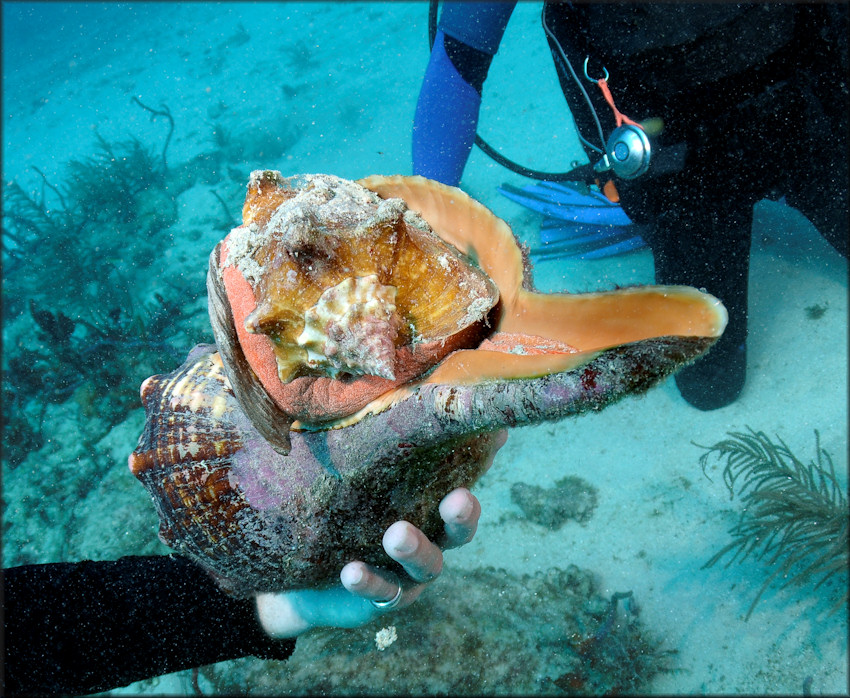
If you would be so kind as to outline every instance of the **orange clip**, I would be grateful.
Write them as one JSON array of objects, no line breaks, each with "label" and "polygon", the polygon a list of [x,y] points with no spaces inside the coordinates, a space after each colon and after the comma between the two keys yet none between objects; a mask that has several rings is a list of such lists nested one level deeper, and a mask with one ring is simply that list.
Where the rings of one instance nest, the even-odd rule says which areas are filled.
[{"label": "orange clip", "polygon": [[616,125],[619,127],[624,123],[635,126],[639,128],[643,128],[641,125],[623,114],[617,109],[614,103],[613,97],[608,86],[605,78],[601,78],[597,82],[601,90],[606,101],[609,105],[614,113],[616,121]]}]

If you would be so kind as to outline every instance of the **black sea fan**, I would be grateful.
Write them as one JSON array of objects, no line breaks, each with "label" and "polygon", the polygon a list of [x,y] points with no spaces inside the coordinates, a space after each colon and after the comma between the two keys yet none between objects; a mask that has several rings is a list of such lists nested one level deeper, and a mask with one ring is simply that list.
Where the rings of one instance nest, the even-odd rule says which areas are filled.
[{"label": "black sea fan", "polygon": [[[725,566],[753,555],[774,568],[760,588],[746,615],[748,620],[762,594],[777,578],[785,580],[780,587],[791,583],[806,584],[816,580],[815,589],[834,576],[848,574],[848,506],[846,496],[837,480],[831,457],[820,445],[819,434],[815,429],[816,460],[804,465],[780,437],[774,444],[764,432],[757,432],[748,427],[748,432],[729,432],[730,438],[709,446],[699,459],[704,472],[712,455],[727,461],[722,475],[732,498],[737,493],[744,505],[740,520],[730,531],[734,539],[710,559],[702,568],[710,567],[727,555],[732,555]],[[846,587],[844,594],[837,598],[830,613],[848,602]]]}]

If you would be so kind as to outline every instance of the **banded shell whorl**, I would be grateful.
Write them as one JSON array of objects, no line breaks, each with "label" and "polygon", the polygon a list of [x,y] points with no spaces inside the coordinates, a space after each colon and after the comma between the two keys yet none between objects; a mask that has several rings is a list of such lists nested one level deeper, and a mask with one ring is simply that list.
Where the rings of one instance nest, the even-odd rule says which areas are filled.
[{"label": "banded shell whorl", "polygon": [[277,454],[251,424],[236,401],[214,346],[195,348],[184,364],[173,373],[147,378],[141,390],[147,418],[144,431],[129,461],[130,469],[150,493],[160,519],[160,536],[164,543],[208,569],[224,589],[240,594],[336,584],[341,567],[354,558],[385,566],[393,564],[376,545],[389,525],[400,518],[412,521],[436,539],[442,529],[437,507],[442,494],[459,485],[470,486],[482,471],[489,437],[464,436],[425,450],[401,449],[392,461],[372,463],[361,458],[348,460],[329,450],[322,432],[295,434],[290,455]]},{"label": "banded shell whorl", "polygon": [[241,413],[234,410],[235,403],[218,354],[209,346],[203,351],[194,351],[182,366],[170,374],[149,377],[142,385],[141,395],[147,418],[144,431],[129,461],[131,471],[151,493],[160,521],[160,538],[165,544],[190,557],[212,553],[218,564],[240,554],[245,542],[234,533],[243,528],[248,505],[242,493],[233,487],[231,480],[233,456],[244,446],[238,423]]}]

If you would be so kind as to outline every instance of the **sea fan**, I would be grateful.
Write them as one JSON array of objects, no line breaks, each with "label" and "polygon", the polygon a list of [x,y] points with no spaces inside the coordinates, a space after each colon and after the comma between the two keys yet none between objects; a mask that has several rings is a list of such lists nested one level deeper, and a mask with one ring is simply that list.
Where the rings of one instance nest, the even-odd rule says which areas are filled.
[{"label": "sea fan", "polygon": [[[740,520],[730,531],[733,540],[712,557],[702,568],[710,567],[731,553],[726,567],[751,555],[775,568],[761,586],[746,615],[748,620],[762,595],[777,578],[784,579],[781,588],[791,583],[806,584],[817,578],[815,590],[836,575],[846,576],[848,569],[848,506],[846,496],[837,480],[831,457],[820,445],[819,433],[815,429],[816,459],[804,465],[780,437],[775,444],[764,432],[757,432],[748,427],[748,432],[729,432],[729,438],[706,448],[699,461],[704,473],[711,456],[726,460],[723,477],[732,499],[737,493],[744,505]],[[848,602],[847,588],[835,602],[830,613]]]}]

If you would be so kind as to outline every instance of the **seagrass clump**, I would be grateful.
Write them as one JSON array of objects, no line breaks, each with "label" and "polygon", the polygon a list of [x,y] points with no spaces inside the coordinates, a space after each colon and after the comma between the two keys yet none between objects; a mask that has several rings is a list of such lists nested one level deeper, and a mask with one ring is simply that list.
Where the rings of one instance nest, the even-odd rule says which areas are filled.
[{"label": "seagrass clump", "polygon": [[[820,445],[819,432],[815,430],[815,459],[805,463],[796,457],[780,437],[773,441],[763,432],[757,432],[748,427],[748,432],[729,432],[729,438],[708,447],[699,459],[704,473],[711,457],[726,461],[722,476],[732,499],[737,494],[744,507],[738,522],[730,531],[733,540],[714,555],[702,568],[710,567],[727,557],[726,567],[737,561],[741,562],[751,556],[766,563],[771,570],[749,608],[745,619],[749,619],[763,593],[777,580],[783,580],[780,589],[792,583],[800,585],[814,584],[813,589],[821,588],[832,577],[846,577],[848,570],[848,508],[847,497],[836,477],[831,457]],[[839,591],[829,613],[848,603],[847,585],[833,585]]]}]

